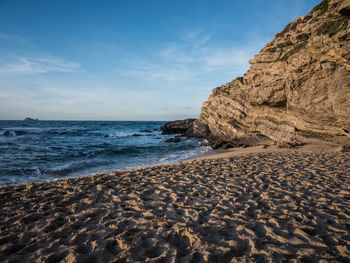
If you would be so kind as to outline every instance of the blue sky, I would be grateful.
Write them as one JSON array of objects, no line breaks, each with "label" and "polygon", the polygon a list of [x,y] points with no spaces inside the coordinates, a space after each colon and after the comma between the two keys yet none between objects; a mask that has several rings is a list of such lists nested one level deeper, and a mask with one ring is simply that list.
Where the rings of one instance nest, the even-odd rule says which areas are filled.
[{"label": "blue sky", "polygon": [[290,22],[296,18],[307,13],[321,1],[317,0],[253,0],[249,1],[237,0],[175,0],[117,0],[113,1],[43,0],[0,0],[0,119],[23,119],[28,116],[49,120],[172,120],[198,116],[202,103],[208,98],[212,89],[242,75],[249,67],[248,60],[258,53],[260,49]]}]

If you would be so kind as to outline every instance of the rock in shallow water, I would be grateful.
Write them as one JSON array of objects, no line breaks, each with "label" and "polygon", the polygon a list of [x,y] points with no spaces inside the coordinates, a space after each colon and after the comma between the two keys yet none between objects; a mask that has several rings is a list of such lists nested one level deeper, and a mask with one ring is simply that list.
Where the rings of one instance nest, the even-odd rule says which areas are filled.
[{"label": "rock in shallow water", "polygon": [[193,123],[195,122],[195,119],[186,119],[184,120],[179,120],[168,122],[165,125],[161,127],[162,133],[162,134],[166,135],[171,134],[185,134],[187,131],[193,127]]},{"label": "rock in shallow water", "polygon": [[3,133],[3,136],[13,136],[14,135],[11,131],[7,130]]},{"label": "rock in shallow water", "polygon": [[153,133],[151,132],[153,131],[149,130],[145,129],[147,130],[142,130],[139,132],[149,133]]},{"label": "rock in shallow water", "polygon": [[181,140],[180,136],[175,136],[177,137],[167,139],[167,140],[164,141],[166,142],[180,142]]}]

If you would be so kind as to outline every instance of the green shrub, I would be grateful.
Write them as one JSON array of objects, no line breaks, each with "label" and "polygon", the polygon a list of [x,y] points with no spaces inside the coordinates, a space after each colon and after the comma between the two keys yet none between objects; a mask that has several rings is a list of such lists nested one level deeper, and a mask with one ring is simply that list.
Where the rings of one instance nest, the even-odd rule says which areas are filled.
[{"label": "green shrub", "polygon": [[318,35],[324,34],[328,34],[330,38],[331,37],[336,34],[346,29],[348,25],[348,19],[345,17],[344,17],[339,18],[339,19],[323,23],[316,31]]},{"label": "green shrub", "polygon": [[290,23],[284,28],[282,32],[277,35],[279,36],[283,36],[289,29],[292,23],[293,22]]},{"label": "green shrub", "polygon": [[319,11],[318,16],[322,15],[326,12],[328,11],[328,5],[330,0],[323,0],[322,2],[313,8],[311,12],[315,12]]},{"label": "green shrub", "polygon": [[298,52],[306,46],[308,42],[306,41],[304,42],[298,43],[294,45],[292,49],[282,56],[274,60],[274,62],[281,61],[286,61],[289,57]]}]

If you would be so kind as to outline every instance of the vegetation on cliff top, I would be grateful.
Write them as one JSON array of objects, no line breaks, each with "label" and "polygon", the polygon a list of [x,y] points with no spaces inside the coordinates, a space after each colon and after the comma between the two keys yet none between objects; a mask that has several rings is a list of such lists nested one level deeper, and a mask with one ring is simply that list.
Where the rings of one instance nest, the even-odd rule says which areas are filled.
[{"label": "vegetation on cliff top", "polygon": [[328,11],[328,7],[329,3],[330,0],[323,0],[320,4],[314,7],[311,12],[315,12],[319,11],[318,16],[322,15],[326,12]]},{"label": "vegetation on cliff top", "polygon": [[346,17],[340,17],[342,18],[333,21],[329,21],[324,23],[317,29],[317,33],[320,35],[321,34],[328,34],[330,38],[331,37],[336,34],[346,29],[348,25],[348,20],[350,20]]}]

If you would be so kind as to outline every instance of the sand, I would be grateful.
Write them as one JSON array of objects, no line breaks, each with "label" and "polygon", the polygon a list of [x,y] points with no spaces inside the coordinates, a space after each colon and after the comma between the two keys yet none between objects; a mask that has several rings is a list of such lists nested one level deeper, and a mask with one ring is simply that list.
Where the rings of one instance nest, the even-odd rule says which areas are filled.
[{"label": "sand", "polygon": [[66,180],[22,185],[0,189],[0,262],[284,262],[350,262],[350,154],[332,150],[304,151],[282,149],[264,153],[262,146],[258,150],[250,149],[246,152],[234,155],[234,151],[223,156],[201,158],[180,163]]}]

